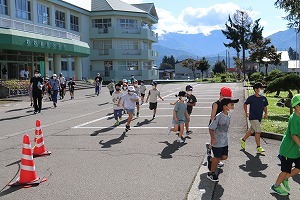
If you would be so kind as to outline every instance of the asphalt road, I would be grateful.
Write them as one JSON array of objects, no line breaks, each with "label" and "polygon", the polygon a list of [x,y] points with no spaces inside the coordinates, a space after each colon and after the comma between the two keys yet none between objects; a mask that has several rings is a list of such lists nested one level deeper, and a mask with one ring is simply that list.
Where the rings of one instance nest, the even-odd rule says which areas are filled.
[{"label": "asphalt road", "polygon": [[[246,152],[240,151],[239,138],[243,136],[246,129],[246,122],[243,114],[242,103],[244,99],[244,89],[241,84],[234,83],[225,85],[232,88],[235,96],[241,100],[236,106],[231,122],[230,135],[229,157],[219,177],[221,182],[215,184],[206,179],[205,143],[209,141],[207,126],[212,102],[218,99],[220,87],[224,84],[194,84],[194,93],[198,101],[191,118],[191,129],[195,132],[181,145],[177,143],[175,134],[168,134],[167,127],[171,125],[173,107],[168,104],[176,101],[175,93],[185,88],[186,84],[169,84],[157,86],[161,91],[165,101],[158,101],[158,108],[157,117],[151,121],[152,113],[146,104],[141,106],[140,117],[132,122],[132,128],[124,137],[125,120],[117,127],[112,127],[114,123],[111,100],[107,89],[103,88],[102,93],[97,97],[92,89],[75,91],[75,100],[69,100],[68,94],[65,100],[59,101],[56,110],[49,101],[44,101],[42,113],[35,115],[26,98],[19,102],[0,104],[0,169],[0,199],[124,199],[253,199],[281,199],[276,195],[269,194],[269,188],[275,180],[280,169],[277,157],[280,141],[264,140],[263,147],[267,150],[265,157],[256,156],[254,138],[249,138]],[[13,188],[5,186],[10,182],[18,177],[19,173],[23,134],[28,134],[33,142],[35,125],[37,119],[41,120],[46,148],[52,152],[51,156],[34,158],[37,175],[41,178],[45,177],[49,179],[35,188]],[[299,199],[300,193],[299,187],[300,179],[297,175],[291,183],[291,194],[288,199]]]}]

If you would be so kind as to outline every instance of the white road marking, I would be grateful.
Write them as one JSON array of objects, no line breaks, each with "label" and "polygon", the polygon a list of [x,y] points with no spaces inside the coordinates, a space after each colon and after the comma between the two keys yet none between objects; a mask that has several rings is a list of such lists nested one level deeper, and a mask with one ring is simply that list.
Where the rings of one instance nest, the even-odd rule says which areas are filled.
[{"label": "white road marking", "polygon": [[[105,109],[104,109],[97,111],[81,115],[71,118],[63,120],[49,124],[45,125],[42,125],[43,128],[59,124],[76,119],[90,115],[93,115],[100,112],[100,113],[106,110],[111,110],[111,108],[107,108]],[[23,131],[10,134],[6,135],[0,137],[0,140],[6,139],[12,137],[23,134],[27,132],[30,132],[36,129],[34,128],[30,129],[24,130]]]}]

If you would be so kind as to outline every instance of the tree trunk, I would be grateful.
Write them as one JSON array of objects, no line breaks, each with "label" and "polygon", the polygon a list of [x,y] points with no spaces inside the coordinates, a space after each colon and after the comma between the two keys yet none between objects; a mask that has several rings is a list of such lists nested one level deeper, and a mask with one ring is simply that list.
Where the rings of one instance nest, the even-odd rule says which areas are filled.
[{"label": "tree trunk", "polygon": [[265,70],[265,75],[267,78],[268,74],[268,65],[265,65],[266,69]]},{"label": "tree trunk", "polygon": [[203,81],[203,71],[202,73],[202,83]]}]

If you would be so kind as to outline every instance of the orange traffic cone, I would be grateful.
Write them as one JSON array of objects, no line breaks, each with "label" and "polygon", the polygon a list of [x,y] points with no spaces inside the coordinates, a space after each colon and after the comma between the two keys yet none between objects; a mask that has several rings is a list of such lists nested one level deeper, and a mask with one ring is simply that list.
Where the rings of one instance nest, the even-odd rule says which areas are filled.
[{"label": "orange traffic cone", "polygon": [[7,184],[10,186],[23,186],[28,187],[36,185],[38,185],[42,182],[46,181],[48,179],[45,179],[45,178],[41,180],[36,174],[32,151],[30,142],[28,134],[23,136],[23,141],[22,156],[20,168],[20,176],[17,180],[16,182]]},{"label": "orange traffic cone", "polygon": [[33,151],[33,156],[35,157],[49,155],[51,154],[51,152],[46,150],[44,143],[44,141],[42,131],[40,120],[36,120],[36,125],[35,134],[36,136],[34,140],[35,144]]}]

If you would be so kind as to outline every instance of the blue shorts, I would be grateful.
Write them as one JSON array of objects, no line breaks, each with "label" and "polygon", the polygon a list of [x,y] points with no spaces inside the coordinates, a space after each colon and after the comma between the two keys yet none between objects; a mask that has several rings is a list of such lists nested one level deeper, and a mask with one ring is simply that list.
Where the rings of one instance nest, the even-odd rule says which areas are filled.
[{"label": "blue shorts", "polygon": [[135,115],[135,109],[126,109],[127,114],[128,113],[132,113],[132,115]]},{"label": "blue shorts", "polygon": [[282,156],[280,157],[281,163],[281,170],[282,172],[291,173],[291,171],[293,163],[295,163],[295,168],[300,169],[300,158],[294,159],[289,158]]},{"label": "blue shorts", "polygon": [[213,150],[214,157],[218,158],[222,158],[222,156],[228,156],[228,146],[224,146],[226,147],[212,147],[212,152]]}]

